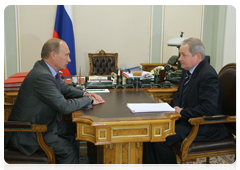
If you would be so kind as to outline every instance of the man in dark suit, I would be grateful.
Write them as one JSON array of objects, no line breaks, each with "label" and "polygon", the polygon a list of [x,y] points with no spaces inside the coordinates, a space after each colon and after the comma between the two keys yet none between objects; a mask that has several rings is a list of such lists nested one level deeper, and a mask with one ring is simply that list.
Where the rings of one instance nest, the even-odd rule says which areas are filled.
[{"label": "man in dark suit", "polygon": [[[173,152],[171,146],[174,143],[184,140],[190,132],[192,127],[188,120],[189,119],[195,117],[199,117],[205,115],[212,115],[221,114],[222,110],[221,101],[221,96],[220,85],[217,73],[204,59],[205,57],[205,49],[202,43],[199,39],[193,38],[188,39],[184,40],[180,48],[180,58],[178,59],[181,64],[182,70],[183,68],[180,84],[177,92],[173,101],[173,106],[175,109],[175,111],[181,114],[181,118],[178,120],[176,120],[176,128],[175,126],[176,135],[167,137],[166,142],[146,143],[143,144],[143,163],[148,164],[154,164],[158,163],[163,164],[172,164],[177,163],[175,154]],[[223,124],[214,124],[212,125],[201,125],[196,138],[195,141],[205,141],[218,140],[229,135],[225,129]]]},{"label": "man in dark suit", "polygon": [[[64,70],[69,62],[71,61],[69,57],[70,51],[65,41],[53,38],[47,41],[43,46],[41,54],[42,60],[36,62],[32,70],[27,75],[22,84],[13,108],[8,120],[11,121],[29,121],[33,123],[45,124],[48,126],[48,130],[43,135],[45,140],[53,149],[56,155],[57,163],[62,163],[67,164],[74,163],[78,163],[79,159],[78,155],[79,143],[75,141],[76,127],[74,123],[68,123],[61,121],[59,114],[70,114],[77,110],[85,108],[91,108],[95,104],[104,103],[104,101],[99,95],[85,92],[70,86],[59,77],[59,70]],[[36,134],[34,133],[14,132],[16,133],[5,133],[5,146],[9,145],[27,155],[31,155],[41,147],[38,144]],[[58,79],[54,77],[58,75]]]}]

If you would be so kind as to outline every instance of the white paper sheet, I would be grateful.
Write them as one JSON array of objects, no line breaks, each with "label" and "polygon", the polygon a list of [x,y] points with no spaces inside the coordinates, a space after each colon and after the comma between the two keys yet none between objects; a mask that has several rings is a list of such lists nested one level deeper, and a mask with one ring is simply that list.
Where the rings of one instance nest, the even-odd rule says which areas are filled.
[{"label": "white paper sheet", "polygon": [[175,111],[175,109],[171,107],[168,103],[127,103],[127,106],[131,111],[133,113],[150,112],[166,112]]},{"label": "white paper sheet", "polygon": [[111,92],[107,89],[87,89],[87,92],[92,93],[108,93]]}]

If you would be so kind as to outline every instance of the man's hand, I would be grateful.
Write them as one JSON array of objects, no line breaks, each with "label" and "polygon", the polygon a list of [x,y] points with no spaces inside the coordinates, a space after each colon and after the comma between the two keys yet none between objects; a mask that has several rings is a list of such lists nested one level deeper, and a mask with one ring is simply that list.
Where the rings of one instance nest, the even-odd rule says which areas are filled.
[{"label": "man's hand", "polygon": [[[180,106],[175,106],[174,108],[176,112],[180,114],[180,113],[183,108],[178,107]],[[175,121],[179,119],[178,117],[176,120],[175,118]]]},{"label": "man's hand", "polygon": [[98,95],[94,93],[85,93],[84,97],[85,96],[86,97],[90,96],[94,98],[94,100],[93,105],[100,104],[100,103],[104,103],[105,102],[100,95]]},{"label": "man's hand", "polygon": [[180,114],[180,113],[183,108],[178,107],[180,106],[175,106],[174,108],[176,112]]},{"label": "man's hand", "polygon": [[104,100],[100,101],[98,101],[94,96],[93,98],[94,100],[92,105],[96,105],[102,103],[106,102]]}]

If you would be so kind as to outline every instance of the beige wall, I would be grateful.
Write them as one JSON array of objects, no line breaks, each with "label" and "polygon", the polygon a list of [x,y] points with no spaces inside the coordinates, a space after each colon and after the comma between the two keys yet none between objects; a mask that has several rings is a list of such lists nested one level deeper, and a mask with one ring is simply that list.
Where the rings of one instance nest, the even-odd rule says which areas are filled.
[{"label": "beige wall", "polygon": [[[117,52],[119,55],[119,67],[123,67],[139,65],[142,63],[148,63],[151,46],[150,45],[151,30],[150,26],[151,10],[151,6],[87,6],[82,5],[73,7],[74,13],[73,17],[75,37],[75,43],[77,70],[81,65],[82,74],[88,74],[89,67],[88,60],[88,53],[92,53],[99,52],[102,48],[106,52]],[[43,43],[52,36],[54,26],[56,11],[56,6],[19,6],[19,18],[20,56],[20,71],[29,71],[32,67],[36,60],[40,59],[40,53]],[[172,38],[180,36],[180,32],[184,31],[184,37],[196,37],[201,38],[202,10],[202,6],[164,6],[163,25],[163,42],[162,53],[163,63],[167,62],[170,57],[178,54],[177,48],[167,46],[167,41]]]},{"label": "beige wall", "polygon": [[20,72],[25,72],[30,71],[30,70],[33,66],[33,65],[37,60],[42,59],[40,55],[42,46],[46,40],[47,40],[53,36],[54,20],[55,20],[56,12],[56,6],[45,6],[31,5],[29,6],[22,5],[18,6],[18,11],[19,31],[18,29],[19,37],[19,56],[20,60],[19,62],[20,68]]},{"label": "beige wall", "polygon": [[162,53],[163,63],[166,63],[171,56],[174,55],[178,55],[178,51],[177,47],[175,47],[167,46],[167,41],[171,39],[176,37],[180,37],[181,30],[184,34],[183,37],[188,38],[193,37],[200,38],[201,40],[202,26],[202,18],[203,12],[202,10],[203,6],[199,5],[181,5],[183,6],[175,5],[166,5],[168,6],[164,6],[164,10],[163,31],[163,48]]},{"label": "beige wall", "polygon": [[[74,24],[76,60],[77,74],[81,65],[82,74],[88,74],[89,68],[88,53],[93,53],[98,52],[102,49],[110,53],[119,53],[118,67],[122,67],[140,65],[140,63],[145,63],[149,61],[150,24],[151,6],[147,6],[73,6],[74,14],[73,16]],[[19,34],[20,42],[20,72],[29,71],[32,67],[36,60],[40,59],[40,54],[43,43],[47,40],[52,37],[54,27],[56,12],[56,6],[19,6],[19,17],[20,25]]]},{"label": "beige wall", "polygon": [[[88,74],[89,68],[88,58],[87,54],[97,52],[102,49],[108,52],[115,52],[119,53],[119,66],[123,67],[140,65],[140,63],[157,63],[161,62],[166,63],[171,56],[178,54],[178,48],[167,46],[167,41],[172,38],[180,36],[180,32],[184,31],[184,37],[197,37],[202,39],[206,49],[206,54],[211,55],[211,60],[210,64],[218,71],[227,63],[236,61],[236,42],[236,28],[234,29],[236,22],[236,11],[233,6],[209,5],[205,6],[197,5],[193,6],[189,5],[168,6],[144,5],[138,6],[134,5],[130,6],[74,6],[74,25],[76,52],[77,72],[80,65],[83,74]],[[9,6],[4,10],[5,42],[5,49],[4,53],[5,57],[5,78],[17,72],[29,71],[35,62],[40,59],[40,54],[43,43],[47,40],[52,37],[54,26],[57,6],[28,6],[16,6],[16,11],[14,6]],[[18,28],[17,31],[12,28]],[[16,23],[15,20],[15,12],[16,14]],[[16,47],[13,46],[16,42]],[[228,54],[231,50],[231,55]]]}]

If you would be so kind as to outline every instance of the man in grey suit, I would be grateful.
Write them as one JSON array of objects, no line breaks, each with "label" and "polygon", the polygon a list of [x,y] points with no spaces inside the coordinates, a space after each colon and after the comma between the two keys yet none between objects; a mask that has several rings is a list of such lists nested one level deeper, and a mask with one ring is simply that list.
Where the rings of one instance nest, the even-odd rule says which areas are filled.
[{"label": "man in grey suit", "polygon": [[[159,142],[153,143],[147,142],[143,144],[143,163],[148,164],[176,164],[177,162],[176,157],[170,146],[174,143],[179,142],[184,140],[190,132],[192,127],[188,121],[190,118],[199,117],[206,115],[214,115],[222,113],[222,107],[221,92],[220,83],[216,72],[213,67],[204,60],[205,56],[205,49],[202,43],[199,39],[195,38],[190,38],[185,40],[184,40],[180,48],[180,54],[179,61],[183,70],[181,80],[177,91],[173,101],[173,106],[175,109],[175,111],[181,114],[181,118],[176,121],[176,128],[175,126],[176,135],[170,136],[166,138],[166,142]],[[210,124],[208,125],[201,125],[196,138],[195,141],[210,141],[219,140],[229,135],[225,129],[223,124]]]},{"label": "man in grey suit", "polygon": [[[47,41],[43,46],[41,54],[42,60],[36,62],[32,70],[27,75],[22,84],[13,108],[8,120],[11,121],[29,121],[34,123],[45,124],[48,126],[48,130],[43,135],[45,140],[53,149],[56,155],[57,163],[62,163],[67,164],[74,163],[78,163],[79,159],[78,146],[79,142],[76,142],[74,136],[76,132],[76,128],[74,123],[67,123],[60,120],[59,113],[64,114],[70,114],[77,110],[85,108],[92,108],[93,105],[105,102],[99,95],[83,91],[70,86],[61,79],[59,83],[55,76],[59,76],[59,70],[64,70],[69,62],[71,61],[69,57],[70,51],[65,41],[54,38]],[[16,132],[14,133],[6,133],[4,144],[20,150],[23,154],[30,155],[41,148],[38,144],[36,134],[32,133]]]}]

